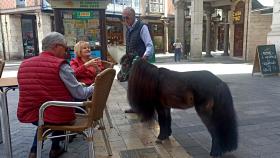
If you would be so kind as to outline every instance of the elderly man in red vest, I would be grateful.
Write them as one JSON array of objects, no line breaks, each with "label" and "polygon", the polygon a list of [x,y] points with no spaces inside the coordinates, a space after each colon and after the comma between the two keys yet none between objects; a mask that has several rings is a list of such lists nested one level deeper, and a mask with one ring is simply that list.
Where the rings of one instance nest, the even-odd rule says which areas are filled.
[{"label": "elderly man in red vest", "polygon": [[[23,61],[19,68],[18,74],[19,94],[19,100],[17,112],[17,116],[20,122],[27,123],[38,124],[39,107],[46,101],[58,100],[59,101],[73,101],[73,98],[85,99],[92,95],[93,91],[93,86],[86,87],[82,86],[76,79],[73,71],[67,63],[65,59],[67,47],[65,39],[62,34],[55,32],[50,32],[42,41],[42,48],[43,52],[40,55]],[[61,107],[50,107],[45,112],[45,119],[44,121],[50,124],[65,124],[70,123],[75,119],[74,110],[73,108]],[[59,139],[53,139],[51,149],[49,155],[50,158],[55,158],[60,156],[64,151],[59,145]],[[29,156],[29,158],[36,158],[37,138],[37,134],[36,132]],[[59,131],[55,131],[52,135],[58,135]]]}]

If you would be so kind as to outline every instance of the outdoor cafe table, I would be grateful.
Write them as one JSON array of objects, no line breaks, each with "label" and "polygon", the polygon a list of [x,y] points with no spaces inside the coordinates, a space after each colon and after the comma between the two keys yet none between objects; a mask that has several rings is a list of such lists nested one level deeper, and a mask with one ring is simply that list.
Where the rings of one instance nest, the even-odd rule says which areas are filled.
[{"label": "outdoor cafe table", "polygon": [[11,77],[7,78],[0,78],[0,88],[4,89],[2,90],[4,91],[0,91],[1,101],[0,99],[1,116],[2,133],[5,156],[8,158],[12,158],[12,151],[11,138],[10,127],[9,118],[8,107],[7,96],[7,92],[12,89],[14,89],[18,87],[17,77]]}]

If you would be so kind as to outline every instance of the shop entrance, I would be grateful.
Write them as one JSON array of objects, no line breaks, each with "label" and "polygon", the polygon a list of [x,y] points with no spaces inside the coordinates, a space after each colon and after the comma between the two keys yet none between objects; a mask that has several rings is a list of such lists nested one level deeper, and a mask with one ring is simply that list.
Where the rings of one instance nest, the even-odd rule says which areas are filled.
[{"label": "shop entrance", "polygon": [[224,25],[219,25],[218,28],[218,48],[216,48],[220,51],[224,50]]},{"label": "shop entrance", "polygon": [[163,39],[164,31],[164,25],[161,23],[149,23],[148,26],[149,24],[149,29],[151,34],[154,46],[155,52],[156,53],[163,53],[164,51],[164,43],[163,45],[164,37]]},{"label": "shop entrance", "polygon": [[21,20],[22,38],[23,43],[24,57],[25,59],[28,58],[38,55],[39,51],[38,46],[38,41],[36,31],[37,33],[36,22],[36,17],[33,15],[23,15]]},{"label": "shop entrance", "polygon": [[237,24],[235,25],[234,34],[234,53],[233,55],[238,57],[239,55],[239,57],[243,56],[243,45],[244,25],[242,24]]},{"label": "shop entrance", "polygon": [[240,57],[244,56],[243,55],[243,47],[244,25],[244,21],[245,7],[245,3],[242,1],[240,1],[236,4],[235,9],[233,12],[233,23],[235,24],[234,27],[234,48],[233,56]]}]

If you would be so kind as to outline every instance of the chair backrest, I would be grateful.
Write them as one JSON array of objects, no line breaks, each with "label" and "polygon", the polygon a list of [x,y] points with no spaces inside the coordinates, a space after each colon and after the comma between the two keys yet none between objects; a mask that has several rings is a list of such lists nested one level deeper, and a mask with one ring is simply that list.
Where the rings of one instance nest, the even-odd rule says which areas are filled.
[{"label": "chair backrest", "polygon": [[97,75],[95,79],[94,90],[92,97],[91,103],[91,107],[89,111],[89,125],[91,125],[93,121],[96,121],[102,118],[103,116],[103,112],[105,108],[108,97],[115,77],[116,72],[117,71],[112,68],[108,68],[106,69]]},{"label": "chair backrest", "polygon": [[114,66],[114,64],[110,62],[103,60],[101,61],[103,66],[104,66],[105,70],[107,68],[113,68]]},{"label": "chair backrest", "polygon": [[1,79],[2,75],[5,65],[5,61],[1,59],[0,60],[0,77]]}]

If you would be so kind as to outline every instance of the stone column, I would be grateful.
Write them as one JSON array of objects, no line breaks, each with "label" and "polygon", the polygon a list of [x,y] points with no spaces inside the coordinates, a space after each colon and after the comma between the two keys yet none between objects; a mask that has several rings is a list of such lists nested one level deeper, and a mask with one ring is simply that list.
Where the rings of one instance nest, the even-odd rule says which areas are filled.
[{"label": "stone column", "polygon": [[50,31],[51,33],[51,19],[49,15],[49,14],[41,12],[40,12],[36,14],[37,24],[38,40],[38,42],[39,52],[43,51],[42,50],[42,40]]},{"label": "stone column", "polygon": [[224,22],[224,45],[223,43],[224,47],[224,53],[221,55],[225,56],[229,56],[228,49],[229,49],[228,45],[229,47],[229,30],[228,17],[228,13],[229,9],[228,8],[224,8],[223,10]]},{"label": "stone column", "polygon": [[213,21],[213,33],[211,35],[211,50],[216,51],[217,49],[217,42],[218,44],[217,40],[218,28],[218,23],[215,21]]},{"label": "stone column", "polygon": [[164,22],[164,36],[165,42],[164,40],[165,46],[165,53],[168,53],[169,51],[169,38],[168,33],[169,21],[170,20],[166,19],[162,22]]},{"label": "stone column", "polygon": [[214,57],[211,54],[210,44],[211,42],[210,43],[211,38],[210,40],[211,34],[211,19],[212,9],[209,5],[207,9],[205,9],[206,19],[206,53],[205,57]]},{"label": "stone column", "polygon": [[184,27],[185,19],[185,11],[184,13],[185,2],[182,0],[179,0],[175,1],[175,38],[174,42],[177,38],[178,39],[181,41],[182,44],[184,41],[185,31]]},{"label": "stone column", "polygon": [[193,61],[200,61],[202,56],[202,42],[203,24],[203,0],[192,0],[191,3],[191,44],[190,59]]},{"label": "stone column", "polygon": [[[1,49],[0,48],[1,54],[2,59],[6,60],[6,56],[5,45],[4,34],[3,30],[2,15],[0,15],[0,35],[1,33],[0,37],[1,41],[0,39],[1,44],[0,42],[0,47]],[[0,142],[1,144],[2,139],[1,135],[0,138]],[[0,124],[0,128],[1,130],[1,126]]]},{"label": "stone column", "polygon": [[21,24],[21,16],[19,15],[6,15],[5,19],[5,29],[3,30],[5,35],[6,35],[6,39],[4,36],[6,42],[5,42],[7,50],[7,55],[6,53],[7,60],[16,59],[23,59],[24,52],[23,47],[22,35]]},{"label": "stone column", "polygon": [[169,36],[168,31],[169,26],[168,11],[168,1],[170,0],[165,0],[164,3],[164,16],[162,20],[163,20],[164,26],[164,44],[165,48],[164,49],[165,53],[168,53],[169,51],[169,38],[168,34]]},{"label": "stone column", "polygon": [[280,58],[279,60],[280,56],[280,0],[274,0],[273,12],[273,16],[271,28],[271,32],[268,33],[268,35],[267,40],[268,44],[275,44],[276,48],[276,51],[278,55],[278,60],[280,64]]}]

